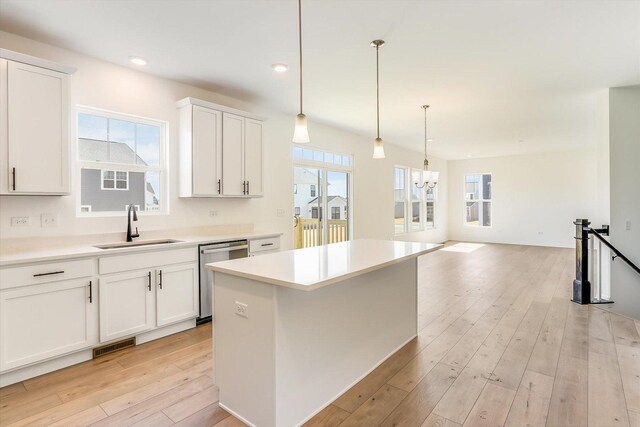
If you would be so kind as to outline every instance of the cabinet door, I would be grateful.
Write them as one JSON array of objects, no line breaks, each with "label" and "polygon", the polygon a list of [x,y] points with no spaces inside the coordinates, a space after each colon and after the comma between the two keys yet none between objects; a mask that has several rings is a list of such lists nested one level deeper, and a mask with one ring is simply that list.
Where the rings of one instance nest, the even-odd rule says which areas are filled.
[{"label": "cabinet door", "polygon": [[100,312],[100,341],[104,342],[133,335],[154,328],[154,322],[153,304],[154,296],[153,275],[151,270],[140,270],[132,272],[110,275],[101,277],[99,290]]},{"label": "cabinet door", "polygon": [[62,194],[69,193],[69,144],[68,125],[69,119],[68,102],[68,75],[62,73],[8,60],[7,122],[8,168],[9,183],[7,190],[9,194]]},{"label": "cabinet door", "polygon": [[199,295],[198,290],[198,263],[189,263],[191,264],[176,265],[159,268],[156,272],[157,274],[157,325],[162,326],[183,320],[194,318],[198,316],[199,307],[198,300]]},{"label": "cabinet door", "polygon": [[194,106],[192,120],[192,189],[194,196],[216,196],[221,194],[221,163],[222,114],[221,112],[197,106]]},{"label": "cabinet door", "polygon": [[98,305],[95,279],[87,278],[22,287],[0,292],[0,372],[94,346],[97,342],[97,325]]},{"label": "cabinet door", "polygon": [[245,165],[244,169],[245,173],[245,179],[247,182],[248,194],[256,196],[263,194],[263,169],[262,126],[262,122],[250,119],[245,119],[245,142],[244,151]]},{"label": "cabinet door", "polygon": [[243,144],[244,138],[244,118],[239,116],[223,113],[223,142],[222,153],[223,176],[222,181],[223,195],[234,196],[243,196],[245,191],[244,178]]}]

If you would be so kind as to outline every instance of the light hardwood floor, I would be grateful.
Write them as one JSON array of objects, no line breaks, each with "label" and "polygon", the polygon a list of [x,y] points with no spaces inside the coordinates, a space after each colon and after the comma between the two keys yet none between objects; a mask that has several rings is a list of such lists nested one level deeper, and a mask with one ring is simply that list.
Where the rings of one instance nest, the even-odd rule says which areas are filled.
[{"label": "light hardwood floor", "polygon": [[[406,426],[428,427],[473,426],[640,426],[640,322],[604,311],[594,306],[579,306],[569,302],[574,250],[507,245],[485,245],[472,252],[439,251],[419,259],[419,335],[306,424],[310,426]],[[0,425],[113,426],[239,426],[244,425],[217,406],[218,394],[211,377],[211,325],[204,326],[0,389]]]}]

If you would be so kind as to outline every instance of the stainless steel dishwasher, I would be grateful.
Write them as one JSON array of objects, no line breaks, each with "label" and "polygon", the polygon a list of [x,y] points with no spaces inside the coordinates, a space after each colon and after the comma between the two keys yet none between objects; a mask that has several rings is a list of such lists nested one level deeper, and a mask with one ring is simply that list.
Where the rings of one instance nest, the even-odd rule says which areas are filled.
[{"label": "stainless steel dishwasher", "polygon": [[205,268],[205,265],[209,263],[247,257],[248,255],[248,245],[247,240],[237,240],[231,241],[199,245],[199,261],[200,269],[199,278],[200,300],[200,316],[197,320],[198,324],[207,322],[212,320],[213,314],[213,272]]}]

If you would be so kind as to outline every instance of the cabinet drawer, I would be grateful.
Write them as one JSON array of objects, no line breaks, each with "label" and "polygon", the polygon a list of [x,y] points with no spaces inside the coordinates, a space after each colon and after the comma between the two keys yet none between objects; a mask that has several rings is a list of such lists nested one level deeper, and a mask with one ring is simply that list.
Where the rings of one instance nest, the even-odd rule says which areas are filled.
[{"label": "cabinet drawer", "polygon": [[249,243],[249,252],[251,253],[265,251],[269,251],[278,250],[280,247],[280,236],[276,237],[266,238],[261,239],[251,240]]},{"label": "cabinet drawer", "polygon": [[99,273],[104,274],[149,268],[165,265],[193,262],[198,262],[198,257],[197,246],[186,248],[159,250],[122,254],[124,255],[104,256],[99,258]]},{"label": "cabinet drawer", "polygon": [[8,267],[0,269],[0,289],[7,289],[22,286],[38,284],[92,276],[96,274],[96,258],[85,259],[33,264],[24,266],[14,267]]}]

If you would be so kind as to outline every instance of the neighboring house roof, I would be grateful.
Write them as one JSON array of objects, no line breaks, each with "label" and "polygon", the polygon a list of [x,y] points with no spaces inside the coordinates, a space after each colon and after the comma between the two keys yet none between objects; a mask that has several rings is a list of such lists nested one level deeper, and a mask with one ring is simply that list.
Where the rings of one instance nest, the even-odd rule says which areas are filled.
[{"label": "neighboring house roof", "polygon": [[[328,203],[337,198],[341,200],[342,201],[346,202],[346,200],[344,197],[340,196],[328,196],[327,201]],[[315,202],[319,199],[317,197],[312,199],[307,203],[310,204]]]},{"label": "neighboring house roof", "polygon": [[82,138],[79,138],[79,157],[84,160],[99,161],[116,163],[147,165],[147,163],[135,153],[133,149],[124,143]]},{"label": "neighboring house roof", "polygon": [[146,191],[155,195],[155,192],[151,184],[152,183],[146,182]]}]

